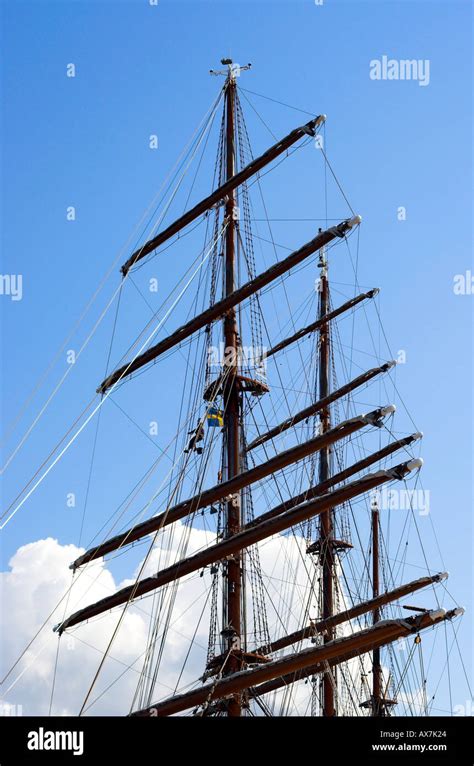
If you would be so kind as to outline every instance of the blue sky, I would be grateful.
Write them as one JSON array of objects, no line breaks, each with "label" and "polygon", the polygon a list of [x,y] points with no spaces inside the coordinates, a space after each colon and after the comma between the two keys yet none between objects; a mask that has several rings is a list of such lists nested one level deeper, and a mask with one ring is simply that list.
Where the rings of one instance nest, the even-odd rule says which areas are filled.
[{"label": "blue sky", "polygon": [[[22,301],[2,297],[3,421],[13,418],[79,316],[94,288],[118,255],[162,181],[216,95],[221,82],[207,73],[226,55],[253,68],[239,79],[242,87],[315,114],[327,113],[326,149],[354,209],[363,215],[358,279],[362,285],[382,287],[380,306],[391,349],[406,349],[407,363],[396,372],[399,390],[423,433],[424,484],[431,492],[432,517],[450,576],[449,588],[459,603],[469,606],[472,588],[472,295],[454,295],[453,277],[472,269],[470,231],[471,133],[472,129],[470,7],[468,2],[292,2],[159,2],[156,7],[137,0],[133,2],[3,3],[3,100],[2,273],[23,275]],[[77,542],[95,426],[93,422],[5,530],[2,551],[5,564],[19,545],[53,534],[62,543]],[[113,321],[111,312],[58,396],[4,476],[4,505],[10,502],[90,398],[103,376]],[[85,525],[89,535],[106,519],[110,496],[123,497],[129,475],[138,475],[156,454],[156,447],[140,439],[116,409],[110,407],[102,414],[99,467],[91,487],[92,514]],[[274,217],[315,217],[324,204],[311,163],[297,158],[292,169],[287,161],[276,185],[267,184],[267,204]],[[146,429],[149,420],[160,417],[160,433],[173,430],[173,409],[161,405],[174,397],[162,382],[174,375],[171,367],[167,377],[151,379],[123,396],[135,419]],[[430,82],[424,87],[413,81],[374,81],[369,78],[370,61],[384,57],[430,61]],[[150,316],[137,295],[127,294],[112,360],[117,360]],[[310,117],[248,93],[248,97],[278,138]],[[12,435],[3,455],[8,456],[67,367],[63,352],[46,383]],[[142,278],[156,275],[165,289],[185,272],[178,259],[147,265]],[[279,241],[295,247],[311,236],[314,224],[276,226]],[[243,99],[257,155],[273,141]],[[346,217],[348,209],[334,190],[330,199],[330,217]],[[467,660],[471,644],[468,614],[460,640]],[[101,307],[119,283],[118,267],[99,301]],[[199,176],[193,200],[209,189],[209,176]],[[77,493],[77,509],[65,507],[67,492]],[[76,207],[76,221],[66,221],[66,207]],[[149,135],[158,135],[158,151],[149,149]],[[125,261],[138,240],[136,235],[118,263]],[[75,63],[76,77],[66,78],[67,64]],[[104,453],[108,435],[114,443],[115,453]],[[398,207],[406,207],[406,221],[397,220]],[[84,329],[66,347],[77,348]],[[340,282],[350,273],[341,263]],[[467,695],[459,680],[460,702]]]}]

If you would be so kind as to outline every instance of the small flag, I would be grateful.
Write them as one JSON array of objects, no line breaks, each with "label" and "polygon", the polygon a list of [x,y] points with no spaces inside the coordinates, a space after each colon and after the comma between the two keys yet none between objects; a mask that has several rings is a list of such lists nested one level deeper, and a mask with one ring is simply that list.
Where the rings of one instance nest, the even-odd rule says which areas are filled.
[{"label": "small flag", "polygon": [[221,411],[215,407],[211,407],[207,414],[207,422],[209,427],[223,427],[223,416]]}]

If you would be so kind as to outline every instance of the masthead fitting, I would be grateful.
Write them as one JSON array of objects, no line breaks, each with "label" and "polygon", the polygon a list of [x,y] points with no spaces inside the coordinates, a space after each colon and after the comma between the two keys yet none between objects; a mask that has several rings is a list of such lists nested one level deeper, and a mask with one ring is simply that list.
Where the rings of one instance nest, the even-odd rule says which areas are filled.
[{"label": "masthead fitting", "polygon": [[410,471],[417,469],[419,469],[422,467],[424,462],[422,458],[417,458],[408,462],[406,465],[407,470]]},{"label": "masthead fitting", "polygon": [[368,292],[367,295],[369,298],[373,298],[377,296],[379,294],[380,290],[380,288],[374,288]]},{"label": "masthead fitting", "polygon": [[363,218],[359,215],[355,215],[355,216],[347,221],[348,228],[352,228],[360,224]]},{"label": "masthead fitting", "polygon": [[225,76],[233,80],[237,77],[240,76],[240,72],[251,69],[252,65],[250,62],[245,65],[240,65],[229,58],[223,58],[220,63],[228,67],[226,70],[218,70],[210,69],[209,72],[211,75],[218,76],[220,75]]}]

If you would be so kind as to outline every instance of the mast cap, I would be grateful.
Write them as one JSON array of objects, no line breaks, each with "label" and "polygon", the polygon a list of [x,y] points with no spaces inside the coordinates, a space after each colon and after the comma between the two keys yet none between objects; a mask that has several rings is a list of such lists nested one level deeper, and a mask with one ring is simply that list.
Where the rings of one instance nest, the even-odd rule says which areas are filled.
[{"label": "mast cap", "polygon": [[422,458],[417,458],[407,462],[406,467],[408,471],[410,471],[421,468],[422,467],[424,462]]}]

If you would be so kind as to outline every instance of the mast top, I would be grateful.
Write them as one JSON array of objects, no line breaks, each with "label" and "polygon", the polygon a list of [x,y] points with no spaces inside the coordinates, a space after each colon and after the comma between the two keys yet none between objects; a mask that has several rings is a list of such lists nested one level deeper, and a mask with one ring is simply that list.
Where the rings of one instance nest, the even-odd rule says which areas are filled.
[{"label": "mast top", "polygon": [[[321,276],[327,277],[327,262],[326,249],[324,245],[319,252],[318,268],[322,269],[321,270]],[[322,232],[321,226],[318,230],[318,234]]]},{"label": "mast top", "polygon": [[228,80],[235,80],[235,78],[240,76],[241,71],[243,71],[251,69],[251,63],[242,66],[229,58],[222,58],[220,63],[228,68],[224,70],[209,70],[209,74],[216,76],[226,76]]}]

